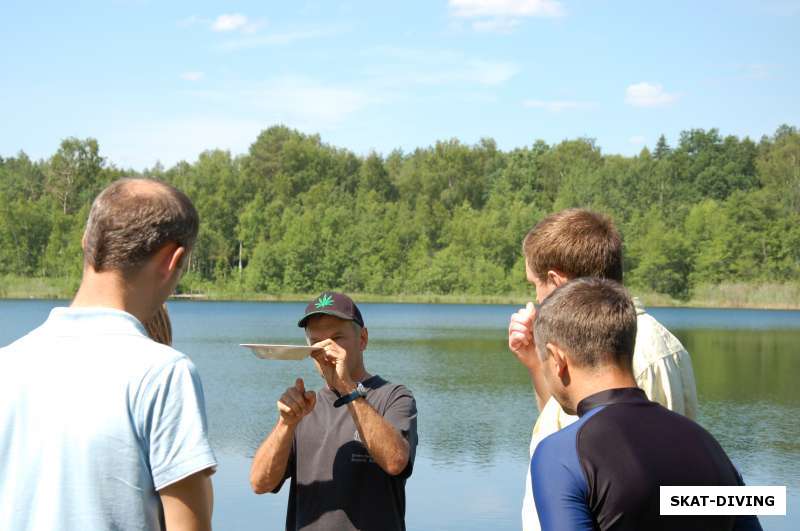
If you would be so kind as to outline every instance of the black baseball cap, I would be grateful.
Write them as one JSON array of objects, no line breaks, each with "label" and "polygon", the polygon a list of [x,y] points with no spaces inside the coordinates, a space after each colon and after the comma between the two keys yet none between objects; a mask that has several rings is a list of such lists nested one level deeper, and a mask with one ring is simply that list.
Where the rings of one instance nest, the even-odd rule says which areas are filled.
[{"label": "black baseball cap", "polygon": [[312,316],[322,314],[331,315],[346,320],[353,321],[364,328],[364,322],[360,311],[351,298],[344,294],[336,292],[329,291],[323,293],[308,304],[305,309],[304,315],[298,322],[298,327],[305,328],[308,321]]}]

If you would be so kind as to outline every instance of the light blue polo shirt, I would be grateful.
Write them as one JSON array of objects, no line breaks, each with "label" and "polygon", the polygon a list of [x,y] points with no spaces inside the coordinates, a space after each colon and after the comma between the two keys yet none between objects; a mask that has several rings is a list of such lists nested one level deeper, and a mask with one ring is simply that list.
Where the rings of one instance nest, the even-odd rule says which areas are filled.
[{"label": "light blue polo shirt", "polygon": [[184,354],[149,339],[140,321],[126,312],[103,308],[54,308],[44,325],[0,351],[0,530],[154,530],[163,529],[163,512],[157,490],[217,464],[208,440],[202,383],[193,364]]}]

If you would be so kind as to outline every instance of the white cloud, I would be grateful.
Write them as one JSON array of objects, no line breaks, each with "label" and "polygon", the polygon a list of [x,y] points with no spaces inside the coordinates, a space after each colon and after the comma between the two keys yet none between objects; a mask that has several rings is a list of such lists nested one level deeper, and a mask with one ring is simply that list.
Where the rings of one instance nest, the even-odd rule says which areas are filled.
[{"label": "white cloud", "polygon": [[661,84],[644,82],[629,85],[626,89],[625,102],[631,106],[640,107],[655,107],[670,104],[678,99],[678,94],[670,93],[665,92]]},{"label": "white cloud", "polygon": [[204,78],[204,73],[197,71],[188,71],[182,73],[180,77],[184,80],[194,82],[199,81]]},{"label": "white cloud", "polygon": [[225,51],[234,51],[242,49],[246,49],[257,48],[267,46],[291,44],[298,41],[307,40],[332,36],[339,34],[342,30],[336,29],[309,28],[311,29],[306,29],[282,32],[277,32],[264,35],[246,37],[230,40],[220,44],[218,48]]},{"label": "white cloud", "polygon": [[564,15],[564,9],[561,3],[555,0],[449,0],[449,5],[454,16],[465,18],[493,17],[504,18],[529,17],[558,17]]},{"label": "white cloud", "polygon": [[560,112],[565,110],[584,109],[590,108],[593,104],[591,102],[568,100],[539,100],[529,99],[523,101],[523,106],[529,108],[543,109],[552,112]]},{"label": "white cloud", "polygon": [[212,24],[211,29],[216,32],[227,32],[234,31],[246,28],[248,25],[248,18],[240,13],[234,13],[230,14],[224,14],[217,17]]},{"label": "white cloud", "polygon": [[646,142],[646,138],[643,136],[637,135],[629,138],[628,142],[634,145],[644,145]]},{"label": "white cloud", "polygon": [[472,25],[473,29],[478,32],[497,33],[509,33],[519,26],[520,23],[518,19],[494,18],[490,19],[473,21]]},{"label": "white cloud", "polygon": [[484,32],[509,33],[520,24],[520,19],[527,17],[547,17],[552,18],[564,16],[565,11],[560,1],[554,0],[449,0],[449,5],[452,16],[467,19],[473,19],[472,28],[477,31]]}]

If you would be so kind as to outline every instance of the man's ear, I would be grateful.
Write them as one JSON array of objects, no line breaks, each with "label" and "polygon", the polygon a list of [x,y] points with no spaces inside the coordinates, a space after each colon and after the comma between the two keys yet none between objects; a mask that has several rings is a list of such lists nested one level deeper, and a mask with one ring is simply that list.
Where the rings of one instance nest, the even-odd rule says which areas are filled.
[{"label": "man's ear", "polygon": [[172,273],[179,270],[183,265],[183,260],[188,258],[185,247],[181,246],[176,246],[171,249],[171,251],[168,256],[169,260],[168,265],[168,271]]},{"label": "man's ear", "polygon": [[569,370],[569,364],[566,352],[557,345],[552,343],[547,343],[546,347],[550,355],[553,359],[554,366],[556,371],[556,374],[561,381],[565,380],[565,377],[568,378]]},{"label": "man's ear", "polygon": [[362,327],[361,329],[360,336],[360,347],[362,352],[366,350],[368,343],[368,331],[366,327]]},{"label": "man's ear", "polygon": [[569,278],[560,271],[552,269],[554,270],[548,270],[547,275],[547,282],[559,287],[565,284],[569,281]]}]

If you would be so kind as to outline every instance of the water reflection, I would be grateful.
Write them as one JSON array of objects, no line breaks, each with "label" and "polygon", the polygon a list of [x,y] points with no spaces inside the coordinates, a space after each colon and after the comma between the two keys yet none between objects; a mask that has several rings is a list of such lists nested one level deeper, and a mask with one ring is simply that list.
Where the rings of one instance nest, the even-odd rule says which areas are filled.
[{"label": "water reflection", "polygon": [[[370,345],[365,360],[370,371],[411,387],[418,401],[420,442],[417,467],[408,484],[408,529],[517,530],[523,478],[527,463],[527,444],[537,412],[527,373],[506,349],[504,333],[512,306],[419,305],[364,304],[362,308],[370,333]],[[656,309],[652,313],[675,332],[693,356],[700,401],[700,422],[715,435],[751,484],[789,485],[789,514],[800,515],[800,425],[797,421],[800,391],[796,382],[800,372],[800,312],[765,312],[741,310]],[[282,527],[286,495],[257,497],[249,493],[247,477],[250,456],[276,420],[275,400],[299,375],[313,388],[323,384],[311,362],[264,362],[237,345],[242,342],[302,343],[305,336],[294,324],[305,305],[298,303],[204,303],[170,302],[176,345],[195,360],[205,385],[211,438],[222,462],[216,480],[215,526],[222,529],[272,529]],[[6,344],[40,323],[55,301],[0,301],[0,344]],[[791,518],[767,517],[762,522],[766,529],[792,529]]]},{"label": "water reflection", "polygon": [[728,402],[794,404],[800,403],[800,388],[797,384],[797,378],[800,373],[800,330],[691,330],[681,329],[674,331],[692,355],[694,367],[697,374],[699,395],[702,401],[724,400]]}]

